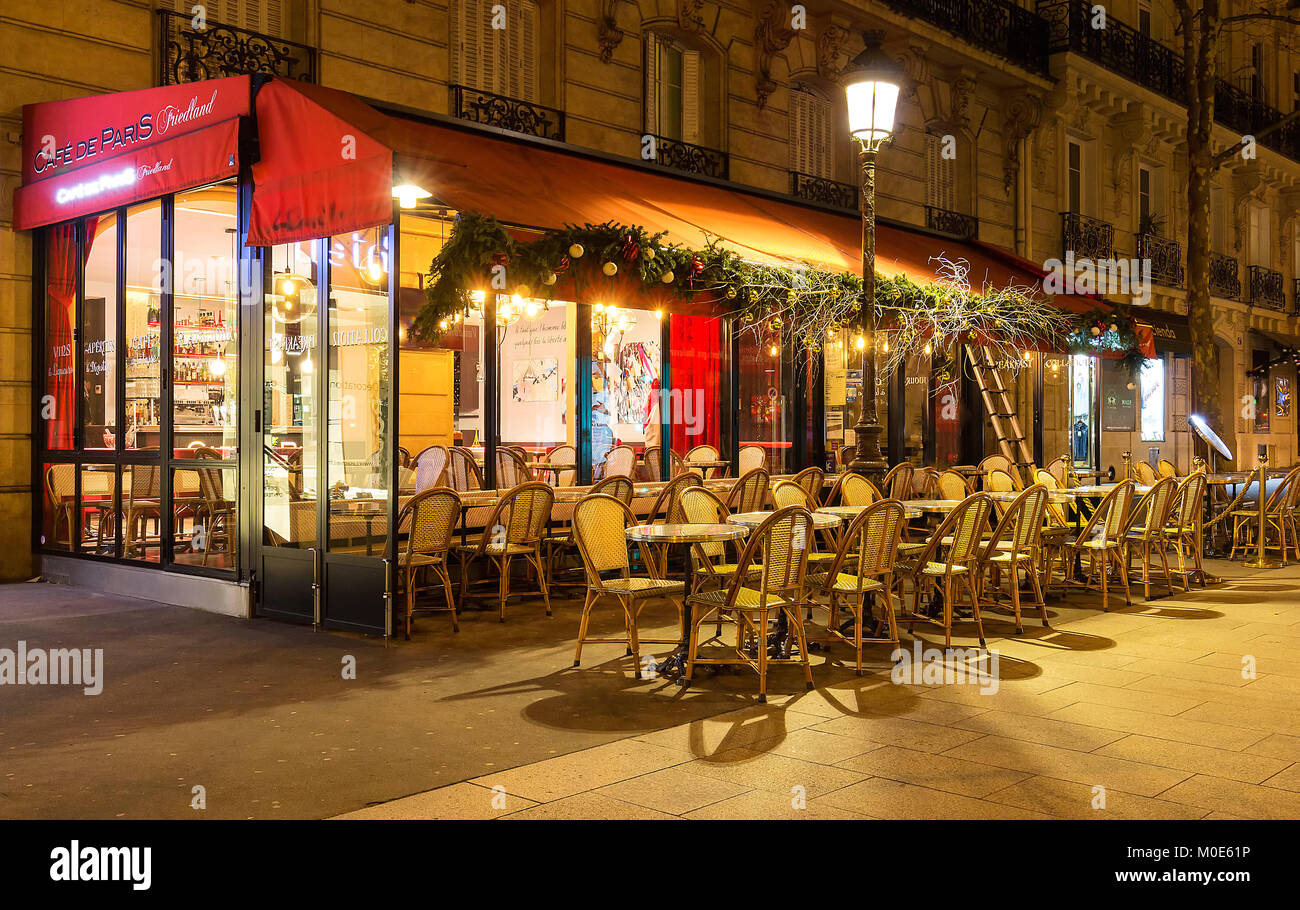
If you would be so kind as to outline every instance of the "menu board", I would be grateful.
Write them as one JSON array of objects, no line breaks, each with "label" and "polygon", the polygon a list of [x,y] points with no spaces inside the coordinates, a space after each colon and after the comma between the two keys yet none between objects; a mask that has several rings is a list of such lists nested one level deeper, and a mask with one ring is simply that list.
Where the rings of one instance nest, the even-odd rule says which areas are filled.
[{"label": "menu board", "polygon": [[1122,369],[1118,362],[1102,359],[1100,363],[1101,371],[1101,427],[1103,431],[1133,432],[1135,428],[1136,414],[1137,382]]}]

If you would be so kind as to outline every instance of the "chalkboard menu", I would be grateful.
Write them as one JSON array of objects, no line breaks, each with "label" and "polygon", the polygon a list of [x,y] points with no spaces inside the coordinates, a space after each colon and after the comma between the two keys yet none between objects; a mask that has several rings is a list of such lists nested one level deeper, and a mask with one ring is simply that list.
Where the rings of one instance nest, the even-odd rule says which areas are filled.
[{"label": "chalkboard menu", "polygon": [[1101,371],[1101,427],[1103,431],[1134,432],[1136,416],[1137,383],[1120,366],[1118,362],[1102,359],[1100,363]]}]

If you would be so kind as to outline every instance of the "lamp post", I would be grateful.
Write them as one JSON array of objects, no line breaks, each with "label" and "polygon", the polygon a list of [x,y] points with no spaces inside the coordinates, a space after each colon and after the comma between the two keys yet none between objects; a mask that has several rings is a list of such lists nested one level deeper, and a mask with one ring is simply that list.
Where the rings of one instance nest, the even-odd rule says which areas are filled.
[{"label": "lamp post", "polygon": [[876,156],[881,146],[893,133],[895,112],[901,85],[901,71],[881,50],[882,33],[864,32],[864,49],[850,64],[844,74],[849,131],[859,146],[859,158],[862,170],[862,264],[863,294],[861,304],[861,333],[857,343],[862,359],[862,383],[859,420],[855,427],[855,456],[849,468],[878,482],[888,467],[880,447],[881,429],[876,408],[877,322],[875,303],[875,170]]}]

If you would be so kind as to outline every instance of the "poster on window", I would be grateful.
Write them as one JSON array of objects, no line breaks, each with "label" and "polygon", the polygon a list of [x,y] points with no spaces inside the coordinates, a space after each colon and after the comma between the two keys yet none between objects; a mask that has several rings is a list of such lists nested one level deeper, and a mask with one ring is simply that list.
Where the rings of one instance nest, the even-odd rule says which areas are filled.
[{"label": "poster on window", "polygon": [[655,342],[634,342],[621,345],[618,350],[617,363],[618,374],[621,378],[616,404],[616,422],[641,427],[648,412],[652,383],[658,379],[659,344]]},{"label": "poster on window", "polygon": [[1277,376],[1274,381],[1275,385],[1275,416],[1282,418],[1289,417],[1291,412],[1291,383],[1289,377]]},{"label": "poster on window", "polygon": [[515,361],[513,365],[512,388],[512,399],[517,402],[553,402],[559,400],[559,363],[557,358],[538,358]]},{"label": "poster on window", "polygon": [[1137,388],[1131,377],[1115,362],[1102,360],[1101,365],[1102,395],[1101,406],[1102,430],[1108,432],[1132,432],[1135,427],[1137,408]]}]

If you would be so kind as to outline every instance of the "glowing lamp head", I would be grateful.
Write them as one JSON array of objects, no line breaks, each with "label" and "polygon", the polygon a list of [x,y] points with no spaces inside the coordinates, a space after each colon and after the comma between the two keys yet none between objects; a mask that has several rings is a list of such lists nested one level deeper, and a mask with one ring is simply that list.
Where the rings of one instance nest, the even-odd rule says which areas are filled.
[{"label": "glowing lamp head", "polygon": [[876,148],[892,135],[902,79],[901,69],[883,53],[880,44],[883,36],[878,32],[865,32],[864,37],[865,48],[850,64],[843,75],[848,112],[849,133],[869,148]]},{"label": "glowing lamp head", "polygon": [[399,201],[399,206],[404,209],[412,209],[418,204],[419,200],[431,197],[432,193],[417,185],[411,184],[399,184],[392,187],[392,196]]}]

